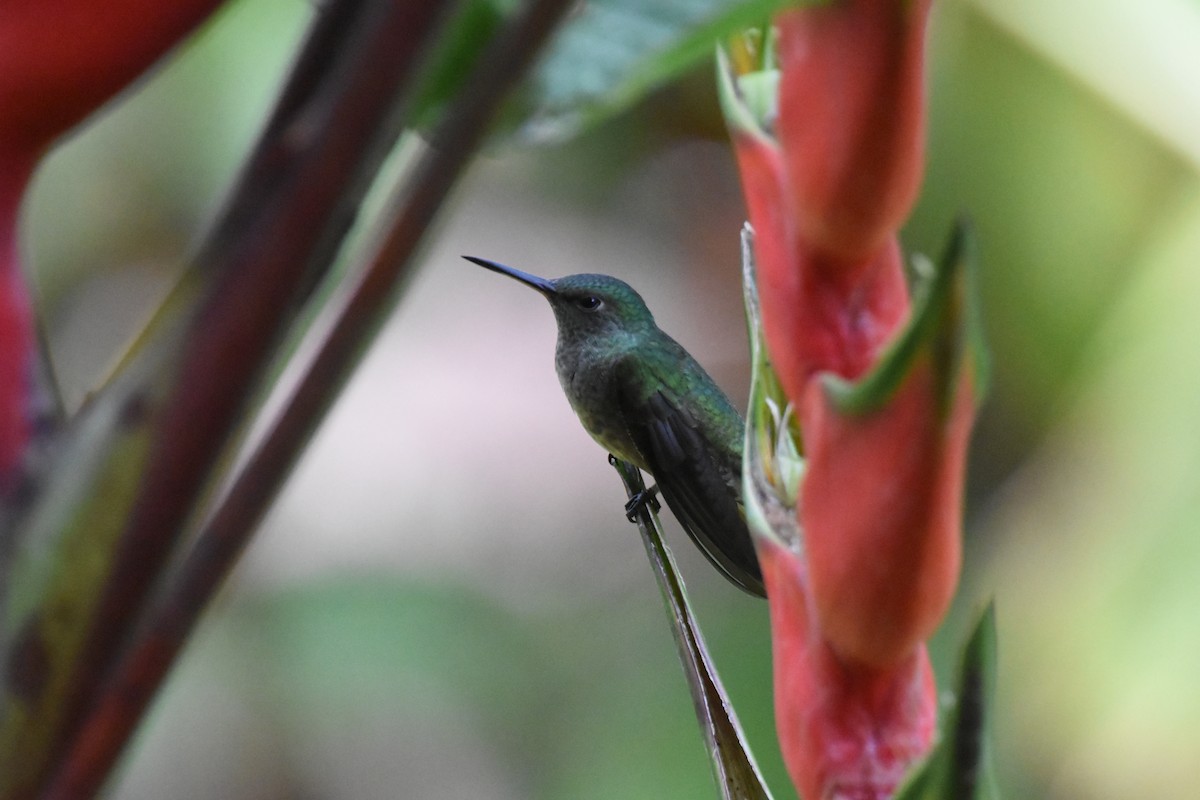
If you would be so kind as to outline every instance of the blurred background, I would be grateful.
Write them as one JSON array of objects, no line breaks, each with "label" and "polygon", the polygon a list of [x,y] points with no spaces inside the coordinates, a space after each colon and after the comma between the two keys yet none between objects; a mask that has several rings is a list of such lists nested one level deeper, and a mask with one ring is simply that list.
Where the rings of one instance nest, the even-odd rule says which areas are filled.
[{"label": "blurred background", "polygon": [[[112,798],[690,798],[716,796],[662,607],[616,476],[571,413],[553,375],[554,319],[538,295],[457,258],[482,255],[552,277],[582,270],[610,272],[638,286],[661,324],[695,354],[740,404],[749,374],[740,298],[737,233],[744,211],[708,64],[619,117],[553,148],[497,145],[476,161],[426,245],[422,267],[179,666],[114,786]],[[931,32],[929,163],[922,198],[904,235],[908,249],[937,254],[956,212],[970,212],[980,235],[982,292],[995,379],[971,451],[964,576],[958,603],[933,645],[940,675],[951,671],[968,624],[988,597],[998,604],[1000,657],[994,756],[1007,798],[1192,798],[1200,781],[1200,299],[1200,1],[940,0]],[[57,371],[69,404],[80,403],[170,287],[250,145],[312,10],[303,0],[237,0],[166,66],[61,147],[41,170],[23,228]],[[773,739],[766,606],[726,585],[672,526],[673,541],[716,661],[777,798],[792,797]]]}]

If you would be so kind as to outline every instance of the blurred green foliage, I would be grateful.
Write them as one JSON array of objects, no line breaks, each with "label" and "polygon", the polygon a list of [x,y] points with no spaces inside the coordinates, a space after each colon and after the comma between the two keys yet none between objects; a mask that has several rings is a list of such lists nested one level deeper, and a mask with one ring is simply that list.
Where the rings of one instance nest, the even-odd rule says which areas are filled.
[{"label": "blurred green foliage", "polygon": [[[1086,5],[943,0],[935,14],[931,44],[929,162],[923,195],[905,234],[910,248],[936,254],[957,211],[969,211],[979,232],[982,292],[994,377],[972,454],[966,567],[959,606],[934,644],[940,674],[949,675],[968,621],[984,597],[996,596],[999,648],[996,763],[1006,797],[1191,798],[1200,777],[1195,745],[1200,739],[1200,628],[1195,624],[1200,564],[1200,376],[1194,298],[1200,295],[1200,164],[1172,120],[1200,119],[1200,6],[1180,0]],[[112,797],[708,797],[710,776],[655,591],[603,457],[584,436],[529,440],[563,409],[551,374],[552,320],[524,336],[525,305],[503,306],[503,337],[479,320],[504,297],[478,293],[437,254],[459,251],[462,231],[451,223],[397,321],[409,337],[404,359],[369,361],[368,367],[417,377],[400,385],[458,410],[456,376],[503,358],[505,370],[458,411],[460,424],[437,427],[420,418],[352,412],[372,439],[404,442],[402,451],[352,460],[319,442],[312,459],[341,458],[320,475],[347,482],[289,494],[270,535],[184,660]],[[156,296],[145,284],[168,284],[237,169],[311,11],[299,0],[243,0],[230,6],[170,65],[57,152],[40,175],[25,225],[49,333],[70,397],[81,397]],[[643,285],[661,319],[708,343],[718,377],[744,387],[746,368],[736,314],[738,196],[731,158],[698,141],[720,139],[719,116],[707,66],[567,145],[536,151],[493,150],[450,210],[510,251],[570,253],[546,273],[607,269]],[[776,796],[790,796],[771,733],[769,648],[764,606],[736,598],[678,553],[714,655]],[[364,572],[377,553],[347,497],[376,485],[392,486],[397,515],[378,521],[392,555]],[[580,450],[597,468],[575,483],[549,447]],[[316,567],[302,560],[324,534],[342,559]],[[498,338],[507,350],[466,350],[463,343]],[[516,470],[522,495],[492,491]],[[531,208],[527,227],[510,230],[515,206]],[[410,471],[412,455],[440,457]]]}]

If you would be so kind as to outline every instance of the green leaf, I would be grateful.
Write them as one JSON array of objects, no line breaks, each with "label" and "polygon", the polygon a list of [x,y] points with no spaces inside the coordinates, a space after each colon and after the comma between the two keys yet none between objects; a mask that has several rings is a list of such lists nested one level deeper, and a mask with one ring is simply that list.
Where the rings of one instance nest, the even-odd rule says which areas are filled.
[{"label": "green leaf", "polygon": [[976,250],[972,228],[966,219],[959,218],[941,262],[932,276],[919,269],[914,269],[912,290],[914,298],[912,315],[903,329],[888,347],[871,371],[854,383],[832,374],[823,377],[825,388],[837,408],[845,413],[868,414],[884,405],[909,374],[918,357],[927,351],[933,360],[942,411],[949,410],[960,370],[966,367],[972,371],[975,403],[979,403],[986,392],[988,361],[982,335],[982,326],[974,291]]},{"label": "green leaf", "polygon": [[939,743],[934,752],[909,779],[896,796],[897,800],[995,800],[1000,796],[992,772],[987,735],[988,711],[994,691],[996,652],[995,612],[993,604],[988,604],[965,648],[957,679],[955,703],[950,711]]},{"label": "green leaf", "polygon": [[634,104],[646,94],[710,57],[718,40],[764,20],[784,6],[796,4],[787,0],[591,0],[558,34],[536,72],[524,101],[526,112],[521,134],[532,141],[556,141],[566,139],[583,129]]},{"label": "green leaf", "polygon": [[[657,502],[642,503],[637,513],[637,521],[650,562],[664,599],[678,651],[721,795],[726,800],[770,800],[771,795],[754,760],[735,712],[708,653],[700,630],[693,616],[684,584],[669,550],[665,545],[656,512]],[[629,463],[610,457],[631,499],[646,490],[639,470]]]}]

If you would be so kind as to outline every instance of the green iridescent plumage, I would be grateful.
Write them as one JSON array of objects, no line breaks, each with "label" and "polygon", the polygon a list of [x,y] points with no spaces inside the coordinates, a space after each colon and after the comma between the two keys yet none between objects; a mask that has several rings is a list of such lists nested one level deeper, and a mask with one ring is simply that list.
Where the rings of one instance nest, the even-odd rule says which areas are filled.
[{"label": "green iridescent plumage", "polygon": [[591,436],[611,453],[651,474],[666,502],[697,546],[724,575],[747,592],[763,596],[762,578],[740,503],[743,419],[717,385],[687,351],[657,327],[642,298],[628,284],[606,275],[584,274],[548,280],[490,261],[466,256],[472,262],[507,275],[539,291],[549,300],[557,320],[556,371],[570,404]]}]

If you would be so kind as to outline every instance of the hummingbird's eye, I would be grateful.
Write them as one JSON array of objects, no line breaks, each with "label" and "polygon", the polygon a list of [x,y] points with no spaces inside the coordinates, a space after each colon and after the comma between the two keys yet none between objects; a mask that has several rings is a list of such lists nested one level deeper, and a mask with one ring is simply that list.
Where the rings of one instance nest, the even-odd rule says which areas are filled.
[{"label": "hummingbird's eye", "polygon": [[586,310],[593,310],[597,309],[602,305],[602,301],[597,297],[593,295],[588,295],[581,298],[577,302],[580,307]]}]

